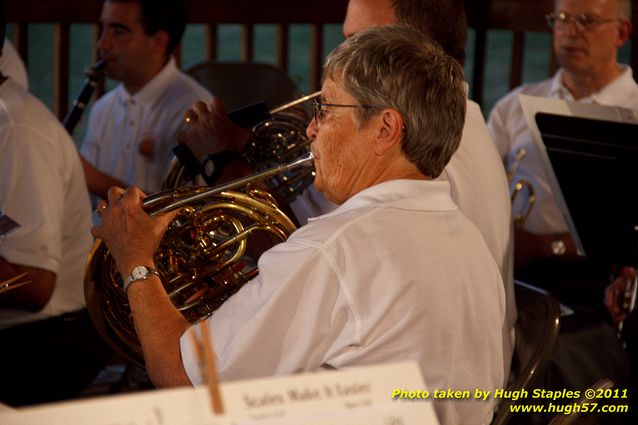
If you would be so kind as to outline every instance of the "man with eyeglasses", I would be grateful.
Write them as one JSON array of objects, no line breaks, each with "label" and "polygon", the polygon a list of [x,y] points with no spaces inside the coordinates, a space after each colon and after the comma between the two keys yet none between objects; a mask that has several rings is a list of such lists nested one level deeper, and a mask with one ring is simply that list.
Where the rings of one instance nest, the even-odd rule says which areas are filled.
[{"label": "man with eyeglasses", "polygon": [[524,179],[530,182],[535,191],[536,201],[523,227],[515,229],[516,272],[534,267],[541,261],[559,256],[570,259],[576,255],[575,245],[550,189],[547,178],[535,148],[522,111],[518,96],[522,94],[638,109],[638,86],[633,79],[631,67],[617,63],[618,50],[628,39],[632,31],[631,16],[631,5],[629,0],[556,0],[553,12],[547,15],[547,22],[553,30],[553,46],[560,68],[552,78],[541,82],[524,85],[512,91],[499,101],[490,113],[488,126],[506,169],[511,169],[518,153],[525,149],[525,155],[516,168],[512,183]]},{"label": "man with eyeglasses", "polygon": [[[459,145],[466,112],[465,82],[461,66],[415,28],[406,25],[376,27],[351,37],[328,56],[324,68],[321,96],[307,130],[315,160],[316,176],[314,185],[340,207],[296,230],[289,239],[265,252],[259,259],[259,275],[229,298],[207,321],[210,329],[220,377],[223,381],[413,359],[420,365],[426,382],[432,390],[501,389],[504,377],[502,328],[505,317],[505,296],[499,269],[478,229],[452,201],[449,182],[436,180]],[[127,294],[151,379],[158,387],[203,383],[191,337],[202,332],[202,323],[191,326],[170,302],[157,273],[129,284]],[[100,226],[93,228],[93,234],[106,242],[122,276],[129,276],[138,266],[155,267],[153,254],[174,213],[150,218],[141,207],[142,194],[136,187],[125,191],[112,187]],[[490,424],[495,400],[434,400],[434,406],[441,424]]]}]

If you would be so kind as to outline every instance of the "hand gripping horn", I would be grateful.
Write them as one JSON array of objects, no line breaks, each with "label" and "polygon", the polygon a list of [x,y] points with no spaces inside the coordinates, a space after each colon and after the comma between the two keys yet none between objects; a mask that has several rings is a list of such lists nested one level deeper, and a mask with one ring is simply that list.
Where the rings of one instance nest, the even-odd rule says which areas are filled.
[{"label": "hand gripping horn", "polygon": [[[180,213],[169,226],[155,255],[155,264],[166,291],[175,306],[188,321],[194,323],[207,317],[258,273],[257,260],[264,251],[287,238],[295,229],[294,224],[278,208],[269,192],[250,187],[255,183],[283,173],[302,168],[313,168],[313,155],[309,153],[292,162],[215,187],[186,187],[164,191],[149,196],[143,200],[143,206],[150,216],[181,208]],[[112,347],[134,363],[143,366],[144,362],[141,346],[135,330],[122,279],[105,244],[99,238],[94,244],[87,259],[84,287],[88,310],[97,330]]]}]

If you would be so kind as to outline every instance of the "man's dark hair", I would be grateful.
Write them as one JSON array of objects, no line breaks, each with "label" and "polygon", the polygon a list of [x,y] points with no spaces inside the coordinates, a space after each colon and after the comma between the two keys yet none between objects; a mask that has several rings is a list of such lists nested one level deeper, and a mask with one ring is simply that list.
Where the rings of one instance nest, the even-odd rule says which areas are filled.
[{"label": "man's dark hair", "polygon": [[411,25],[430,37],[441,45],[446,53],[463,65],[465,60],[465,50],[468,30],[465,9],[464,0],[392,0],[392,5],[398,22]]},{"label": "man's dark hair", "polygon": [[186,8],[183,0],[105,0],[113,2],[132,2],[140,5],[144,30],[147,35],[152,35],[161,30],[165,31],[169,36],[169,41],[167,45],[166,54],[170,55],[178,45],[184,33],[186,25]]}]

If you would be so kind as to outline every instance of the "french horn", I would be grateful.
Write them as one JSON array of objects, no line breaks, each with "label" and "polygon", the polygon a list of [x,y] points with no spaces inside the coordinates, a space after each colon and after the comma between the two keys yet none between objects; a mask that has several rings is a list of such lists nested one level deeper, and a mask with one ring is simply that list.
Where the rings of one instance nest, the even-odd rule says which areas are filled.
[{"label": "french horn", "polygon": [[[269,118],[262,121],[253,126],[250,138],[242,155],[255,171],[266,170],[278,164],[289,162],[310,151],[310,141],[306,135],[306,128],[310,118],[307,110],[303,107],[303,103],[318,96],[321,92],[316,92],[278,106],[268,111]],[[264,181],[267,188],[277,199],[290,203],[306,188],[314,181],[314,170],[311,166],[299,169],[291,170],[273,176]],[[166,189],[203,184],[203,180],[197,175],[191,175],[175,157],[164,174],[161,185],[162,189]]]},{"label": "french horn", "polygon": [[521,147],[516,153],[511,166],[507,172],[507,177],[510,184],[510,197],[513,208],[516,200],[519,196],[524,196],[524,193],[527,192],[527,197],[525,201],[522,205],[519,210],[513,212],[513,222],[516,227],[523,227],[529,216],[534,206],[536,199],[536,197],[533,185],[527,179],[520,179],[513,183],[513,180],[517,170],[528,151]]},{"label": "french horn", "polygon": [[[309,153],[292,162],[215,187],[183,187],[153,194],[143,200],[143,208],[152,216],[180,208],[180,212],[169,226],[155,255],[155,263],[165,289],[173,304],[189,322],[194,323],[207,317],[245,284],[258,274],[257,260],[265,250],[284,240],[295,230],[295,226],[287,216],[279,210],[272,196],[266,191],[253,187],[254,183],[272,178],[279,174],[306,168],[313,168],[313,155]],[[137,365],[143,366],[144,362],[141,346],[137,336],[121,277],[113,259],[104,243],[98,238],[89,253],[85,272],[84,291],[89,314],[99,333],[115,350]]]}]

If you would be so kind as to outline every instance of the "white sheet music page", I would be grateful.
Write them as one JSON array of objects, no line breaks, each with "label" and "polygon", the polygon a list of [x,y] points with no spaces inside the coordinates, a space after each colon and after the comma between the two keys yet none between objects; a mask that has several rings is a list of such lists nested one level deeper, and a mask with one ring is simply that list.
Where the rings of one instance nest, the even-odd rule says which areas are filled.
[{"label": "white sheet music page", "polygon": [[[222,383],[221,390],[225,413],[222,417],[213,415],[206,387],[159,390],[39,406],[0,413],[0,424],[7,425],[256,425],[281,424],[312,425],[316,424],[371,425],[438,425],[437,419],[430,399],[417,396],[427,392],[420,369],[415,362],[405,362],[279,377]],[[396,397],[400,391],[411,396]]]},{"label": "white sheet music page", "polygon": [[638,124],[638,111],[620,107],[584,103],[548,98],[525,95],[521,94],[519,98],[527,123],[533,138],[534,144],[538,152],[557,203],[567,224],[580,255],[584,255],[584,250],[569,211],[552,166],[535,119],[536,114],[540,112],[558,115],[578,117],[623,123]]}]

